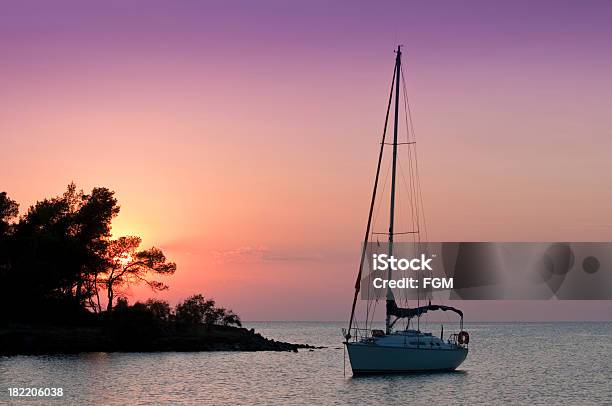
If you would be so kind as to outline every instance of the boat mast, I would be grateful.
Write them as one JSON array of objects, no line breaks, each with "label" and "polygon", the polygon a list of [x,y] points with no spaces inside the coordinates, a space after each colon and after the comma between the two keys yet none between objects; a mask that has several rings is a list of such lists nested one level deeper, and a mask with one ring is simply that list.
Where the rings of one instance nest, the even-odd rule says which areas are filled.
[{"label": "boat mast", "polygon": [[394,68],[392,81],[388,101],[385,118],[377,166],[372,196],[369,211],[367,225],[365,233],[358,272],[355,285],[355,289],[348,328],[345,337],[347,341],[351,338],[351,331],[354,318],[356,305],[359,292],[360,292],[361,280],[366,253],[367,246],[370,232],[374,207],[376,200],[378,183],[385,145],[389,116],[393,93],[393,87],[395,86],[396,76],[396,69]]},{"label": "boat mast", "polygon": [[[393,141],[392,170],[390,207],[389,230],[389,257],[393,256],[394,224],[395,198],[396,175],[398,130],[399,104],[399,92],[400,88],[399,83],[401,65],[401,47],[399,44],[396,52],[395,89],[395,105],[394,118]],[[388,311],[390,305],[395,301],[391,290],[387,286],[387,300],[385,325],[386,327],[386,334],[391,334],[391,326],[390,315]],[[391,270],[389,266],[387,279],[391,280]]]}]

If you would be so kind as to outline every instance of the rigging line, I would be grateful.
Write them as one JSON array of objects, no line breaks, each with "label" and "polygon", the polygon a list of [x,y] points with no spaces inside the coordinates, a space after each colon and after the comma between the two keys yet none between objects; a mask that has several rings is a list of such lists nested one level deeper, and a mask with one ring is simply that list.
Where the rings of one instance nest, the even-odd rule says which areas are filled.
[{"label": "rigging line", "polygon": [[[367,325],[368,319],[370,315],[370,310],[373,305],[370,295],[370,291],[368,288],[368,296],[366,304],[366,324],[365,328],[367,329]],[[376,227],[381,206],[383,202],[382,197],[379,201],[374,213],[372,230]],[[384,179],[382,193],[379,195],[384,196],[386,189],[391,164],[389,161],[387,168]],[[371,271],[368,275],[368,281],[370,287],[372,283],[372,274]],[[374,235],[373,230],[369,238],[374,239]],[[375,315],[374,310],[372,312],[372,319]],[[374,308],[375,311],[375,305]]]},{"label": "rigging line", "polygon": [[[400,195],[398,201],[402,202],[403,189],[405,189],[409,196],[410,194],[407,189],[406,179],[401,160],[398,160],[399,170],[400,175],[402,180],[403,180],[403,184],[404,188],[399,188],[398,192]],[[402,290],[402,294],[399,298],[395,298],[404,306],[406,306],[408,302],[408,293],[406,289]],[[403,211],[403,204],[398,204],[400,217],[399,215],[400,220],[404,220]],[[412,220],[412,227],[414,230],[414,223]]]},{"label": "rigging line", "polygon": [[[372,319],[370,323],[370,329],[372,326],[374,321],[375,313],[378,301],[378,298],[374,303],[372,314]],[[368,328],[366,323],[366,325],[366,331]]]},{"label": "rigging line", "polygon": [[[399,178],[401,174],[401,167],[399,158],[397,159],[396,176],[396,190],[395,203],[394,226],[394,230],[398,229],[402,225],[402,221],[404,217],[402,204],[400,203],[404,200]],[[395,245],[400,241],[394,238],[394,252],[397,256],[397,249],[395,249]],[[393,235],[394,237],[397,233],[393,231]]]},{"label": "rigging line", "polygon": [[[376,227],[378,217],[382,203],[382,199],[379,199],[378,204],[374,212],[374,215],[372,224]],[[382,185],[383,185],[383,187],[381,195],[385,195],[384,194],[386,190],[387,183],[389,171],[390,171],[391,164],[389,161],[385,175],[384,181]]]},{"label": "rigging line", "polygon": [[[404,114],[406,130],[406,135],[408,143],[414,144],[417,141],[411,141],[410,137],[411,133],[411,129],[408,123],[408,114],[409,108],[407,100],[407,91],[403,74],[403,69],[402,71],[403,98],[404,108]],[[414,181],[413,161],[412,156],[412,151],[408,147],[409,168],[411,179],[411,181]],[[411,192],[413,193],[410,198],[415,198],[414,189],[414,185],[415,184],[411,183]],[[418,210],[417,212],[417,219],[418,217]]]},{"label": "rigging line", "polygon": [[[419,198],[419,201],[421,208],[424,230],[425,241],[428,241],[428,234],[423,197],[418,167],[418,158],[416,149],[415,145],[414,152],[415,169],[416,175]],[[406,90],[406,85],[402,65],[401,75],[404,91],[404,95],[406,99],[406,104],[409,122],[414,141],[416,144],[416,134],[414,129],[414,125],[411,111],[410,106],[409,98],[408,94]]]},{"label": "rigging line", "polygon": [[[366,307],[366,325],[365,327],[367,331],[367,325],[371,313],[373,323],[375,315],[376,303],[377,299],[372,303],[370,295],[370,290],[368,290],[368,295]],[[384,196],[387,189],[386,188],[389,182],[389,174],[391,167],[391,162],[390,159],[386,166],[385,176],[382,185],[382,190],[379,196]],[[371,230],[375,229],[377,224],[383,199],[379,197],[373,216],[372,225]],[[372,275],[371,271],[368,275],[369,278],[368,281],[370,287],[372,283]],[[374,238],[375,233],[371,231],[370,238]]]},{"label": "rigging line", "polygon": [[[408,200],[410,207],[410,220],[413,229],[420,230],[419,205],[419,200],[417,196],[418,192],[415,183],[415,173],[413,165],[414,164],[409,146],[407,151],[408,161],[409,182],[407,182],[403,167],[399,159],[400,172],[404,183],[404,188],[409,196]],[[406,130],[406,136],[407,142],[402,144],[414,144],[417,142],[410,139],[410,129],[408,122],[407,111],[408,111],[406,94],[407,94],[406,86],[404,80],[403,89],[403,94],[404,114]],[[419,250],[421,249],[420,239],[420,232],[415,232],[412,239],[414,246]],[[407,293],[403,299],[404,299],[407,304]],[[400,205],[400,211],[402,212],[403,205]],[[416,293],[419,294],[420,290]]]},{"label": "rigging line", "polygon": [[394,70],[392,81],[383,131],[375,179],[370,207],[362,252],[360,260],[359,269],[355,285],[355,291],[353,300],[347,334],[347,343],[349,338],[354,316],[356,303],[360,288],[361,277],[363,269],[363,264],[365,257],[367,243],[369,236],[373,210],[375,205],[376,195],[380,170],[383,154],[388,121],[393,93],[393,85],[399,86],[400,75],[396,66]]},{"label": "rigging line", "polygon": [[[413,204],[412,197],[413,191],[408,188],[408,183],[406,179],[401,161],[398,161],[400,168],[400,173],[402,177],[405,189],[409,196],[409,204],[411,208],[411,218],[412,226],[413,230],[417,230],[412,234],[418,234],[419,230],[419,226],[418,221],[415,225],[415,217],[414,219],[415,213],[413,208]],[[414,242],[414,237],[413,240]]]},{"label": "rigging line", "polygon": [[[414,147],[414,164],[416,181],[418,202],[416,207],[420,207],[424,234],[425,246],[425,251],[428,251],[428,243],[429,241],[427,225],[425,213],[425,209],[419,171],[417,151],[416,150],[416,145]],[[403,69],[403,65],[401,68],[401,79],[404,92],[403,93],[405,101],[405,111],[408,115],[409,127],[407,122],[408,141],[410,142],[410,133],[412,133],[412,142],[416,144],[416,134],[414,128],[414,124],[411,111],[408,93],[406,87],[406,83]],[[444,305],[446,301],[441,295],[438,300]],[[449,316],[445,315],[446,322],[449,322]],[[420,234],[418,235],[419,241],[419,245],[421,245]],[[433,293],[432,291],[431,297],[433,297]],[[420,230],[420,223],[419,228]]]},{"label": "rigging line", "polygon": [[[410,201],[412,212],[413,227],[418,229],[420,226],[418,204],[418,200],[416,195],[415,178],[415,174],[413,168],[412,152],[410,146],[407,151],[409,168],[410,186]],[[406,131],[407,141],[410,142],[410,129],[408,125],[408,119],[407,90],[406,88],[402,69],[403,96]],[[420,236],[415,236],[412,241],[416,244],[419,239],[419,250],[420,248]]]},{"label": "rigging line", "polygon": [[[397,156],[397,145],[394,144],[392,155],[392,173],[389,215],[389,238],[388,255],[392,257],[394,242],[393,235],[395,215],[396,184]],[[397,144],[398,138],[398,124],[400,83],[401,49],[401,45],[397,47],[396,58],[396,72],[397,78],[395,82],[394,116],[393,125],[393,143]],[[388,308],[390,304],[395,303],[391,289],[388,285],[386,291],[387,300],[386,298],[385,325],[385,334],[390,334],[392,329],[391,318],[391,313]],[[387,277],[391,280],[391,267],[387,271]]]},{"label": "rigging line", "polygon": [[[410,145],[407,150],[408,160],[408,164],[410,185],[408,193],[409,193],[409,198],[411,213],[411,220],[413,224],[413,229],[418,229],[420,224],[419,223],[418,209],[416,197],[415,196],[414,177],[413,165]],[[406,135],[408,143],[412,144],[413,142],[410,141],[410,133],[407,120],[406,95],[406,89],[404,85],[403,98],[406,128]],[[413,238],[413,242],[416,244],[417,238]]]},{"label": "rigging line", "polygon": [[[396,187],[396,202],[400,202],[394,207],[396,208],[395,227],[397,227],[404,224],[404,220],[405,216],[403,204],[401,204],[404,200],[403,191],[401,185],[397,184]],[[399,294],[394,292],[394,299],[399,303],[405,303],[406,290],[404,289],[400,290]],[[401,247],[397,247],[399,240],[394,238],[394,255],[402,256],[401,251]],[[403,175],[402,171],[401,160],[398,156],[397,162],[398,166],[397,170],[402,177]],[[404,235],[404,232],[400,232],[398,233],[394,232],[393,235]],[[399,274],[403,277],[404,272],[399,270]],[[397,183],[400,182],[398,177]]]},{"label": "rigging line", "polygon": [[[408,289],[402,289],[399,295],[395,295],[397,301],[406,307],[408,298]],[[398,205],[399,211],[398,224],[404,224],[405,218],[406,216],[403,203]],[[398,187],[398,200],[400,203],[404,201],[404,191],[402,187]],[[399,171],[401,177],[404,181],[404,187],[405,185],[405,176],[403,168],[401,163],[401,159],[398,159]],[[403,278],[407,276],[405,271],[400,271]],[[402,232],[398,234],[412,234],[412,232]],[[407,189],[405,192],[408,192]]]},{"label": "rigging line", "polygon": [[[373,230],[376,226],[378,217],[382,203],[382,199],[379,199],[378,204],[374,212],[374,215],[372,223],[375,226],[371,228]],[[384,196],[386,189],[387,182],[391,164],[389,161],[382,186],[383,186],[381,196]],[[368,288],[368,298],[366,306],[366,330],[367,328],[367,320],[369,316],[370,312],[371,305],[370,296],[370,292]],[[368,281],[371,287],[372,279],[372,273],[370,272]],[[372,231],[370,236],[373,240],[374,233]]]},{"label": "rigging line", "polygon": [[[404,78],[403,67],[399,67],[401,68],[399,75],[402,82],[404,107],[405,120],[407,135],[407,141],[410,141],[410,129],[414,130],[408,126],[408,116],[411,116],[408,101],[407,91]],[[415,211],[416,209],[416,214],[413,218],[413,222],[416,219],[420,226],[420,221],[418,215],[418,201],[413,190],[416,190],[414,184],[414,175],[411,156],[411,149],[409,146],[408,150],[408,154],[410,178],[410,185],[412,193],[411,202],[413,198],[416,204],[411,205]],[[421,291],[420,286],[417,289],[417,307],[420,307],[420,297]],[[421,250],[421,243],[420,235],[417,235],[415,239],[413,239],[416,244],[418,239],[418,249]],[[417,318],[417,330],[420,330],[420,314]],[[417,279],[420,279],[420,272],[417,270]],[[416,139],[413,131],[413,139]],[[416,179],[417,183],[418,179]]]},{"label": "rigging line", "polygon": [[[368,297],[366,309],[366,314],[365,329],[372,328],[376,314],[376,310],[379,299],[377,297],[374,301],[370,300],[370,290],[368,290]],[[379,196],[384,196],[386,191],[386,187],[388,183],[388,177],[391,167],[391,161],[389,161],[387,167],[383,184],[383,189]],[[373,225],[376,226],[378,217],[380,213],[380,209],[383,202],[383,198],[380,198],[377,207],[375,211]],[[369,286],[372,286],[372,274],[370,271],[369,276]],[[371,234],[373,239],[375,233],[372,231]],[[388,235],[388,231],[387,233],[381,233]]]},{"label": "rigging line", "polygon": [[[415,214],[413,209],[412,208],[413,203],[412,199],[409,199],[409,203],[411,206],[411,220],[412,226],[415,231],[411,233],[413,238],[412,239],[414,244],[416,238],[420,232],[418,222],[415,222],[414,216]],[[408,191],[408,187],[406,179],[403,168],[400,160],[400,171],[404,185],[405,188],[409,195],[411,195],[412,194]]]}]

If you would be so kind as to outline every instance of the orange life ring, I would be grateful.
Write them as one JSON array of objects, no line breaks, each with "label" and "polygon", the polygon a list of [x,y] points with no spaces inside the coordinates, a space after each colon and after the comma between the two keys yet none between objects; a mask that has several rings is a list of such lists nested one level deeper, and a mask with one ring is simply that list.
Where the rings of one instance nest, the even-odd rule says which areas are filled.
[{"label": "orange life ring", "polygon": [[465,331],[461,331],[458,336],[458,343],[463,345],[463,344],[467,345],[469,342],[469,336],[468,332]]}]

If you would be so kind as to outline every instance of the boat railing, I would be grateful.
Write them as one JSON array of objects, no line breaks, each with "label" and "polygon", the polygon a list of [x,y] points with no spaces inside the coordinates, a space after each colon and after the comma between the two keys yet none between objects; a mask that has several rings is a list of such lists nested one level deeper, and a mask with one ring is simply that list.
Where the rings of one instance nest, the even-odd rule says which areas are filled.
[{"label": "boat railing", "polygon": [[[348,330],[344,328],[342,330],[342,334],[346,341],[347,342],[374,341],[378,337],[384,336],[385,334],[383,330],[375,329],[366,329],[362,328],[352,327],[351,330],[351,334],[347,335]],[[461,333],[451,333],[447,339],[447,343],[454,346],[462,348],[468,348],[468,343],[462,343],[459,337]],[[418,334],[417,337],[418,340]]]},{"label": "boat railing", "polygon": [[350,330],[350,334],[347,334],[348,330],[344,328],[342,330],[343,337],[348,341],[353,341],[355,342],[364,340],[373,340],[375,337],[384,336],[385,334],[383,330],[375,329],[369,329],[353,327]]},{"label": "boat railing", "polygon": [[463,348],[468,348],[468,344],[460,343],[459,338],[459,334],[461,333],[454,333],[450,334],[448,339],[447,342],[452,345]]}]

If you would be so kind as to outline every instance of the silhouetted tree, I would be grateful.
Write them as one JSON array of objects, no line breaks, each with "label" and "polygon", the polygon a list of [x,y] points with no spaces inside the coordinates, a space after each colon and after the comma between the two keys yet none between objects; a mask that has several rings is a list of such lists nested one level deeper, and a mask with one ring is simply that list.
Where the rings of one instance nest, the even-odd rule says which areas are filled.
[{"label": "silhouetted tree", "polygon": [[14,201],[8,197],[6,192],[0,192],[0,237],[9,233],[11,223],[9,222],[13,219],[18,216],[18,211],[19,205]]},{"label": "silhouetted tree", "polygon": [[[154,275],[168,275],[175,272],[176,265],[168,261],[160,249],[139,250],[140,237],[124,237],[111,241],[111,222],[120,210],[113,192],[106,188],[93,188],[89,194],[79,190],[72,182],[62,195],[38,201],[18,220],[18,204],[7,196],[6,192],[0,192],[0,321],[64,321],[75,322],[101,312],[100,293],[106,288],[108,301],[106,309],[111,311],[116,290],[126,285],[144,282],[154,290],[163,290],[169,287],[153,278]],[[160,300],[139,304],[134,311],[143,318],[149,317],[153,320],[169,321],[171,313],[169,304]],[[127,302],[120,302],[118,308],[127,307]]]},{"label": "silhouetted tree", "polygon": [[92,296],[97,296],[97,275],[107,267],[105,254],[110,234],[111,221],[119,213],[119,207],[112,191],[105,188],[94,188],[89,195],[77,190],[72,182],[63,195],[38,202],[29,209],[16,226],[14,235],[15,251],[13,262],[16,266],[16,282],[27,282],[36,297],[71,302],[77,307],[84,308],[88,305],[94,310],[98,310],[99,306],[93,306]]},{"label": "silhouetted tree", "polygon": [[171,309],[169,303],[165,301],[161,300],[153,299],[149,299],[145,304],[146,308],[150,311],[155,318],[163,322],[167,322],[170,321],[171,313]]},{"label": "silhouetted tree", "polygon": [[177,322],[187,324],[198,324],[203,323],[207,313],[214,309],[215,301],[210,299],[204,299],[203,295],[197,294],[186,299],[181,303],[176,306],[175,313]]},{"label": "silhouetted tree", "polygon": [[176,269],[176,264],[172,262],[167,262],[166,257],[160,249],[154,247],[147,250],[137,251],[142,241],[139,237],[129,236],[131,237],[121,237],[115,240],[110,241],[106,250],[106,259],[108,267],[101,280],[104,284],[107,292],[107,310],[110,314],[116,289],[129,284],[137,284],[143,282],[147,284],[152,290],[157,291],[168,289],[166,285],[161,282],[150,279],[150,274],[159,275],[169,275],[174,273]]},{"label": "silhouetted tree", "polygon": [[115,312],[119,312],[126,311],[129,307],[128,299],[123,296],[121,296],[117,298],[117,299],[113,309]]},{"label": "silhouetted tree", "polygon": [[226,312],[221,321],[221,324],[225,326],[232,325],[236,325],[240,327],[242,326],[241,322],[240,317],[231,310],[230,310]]},{"label": "silhouetted tree", "polygon": [[229,311],[224,308],[219,308],[215,307],[215,301],[211,299],[206,299],[200,294],[196,294],[186,299],[181,303],[176,306],[175,315],[178,323],[192,325],[203,324],[210,326],[214,324],[231,325],[231,324],[241,326],[240,318],[230,310]]},{"label": "silhouetted tree", "polygon": [[[83,263],[77,275],[75,286],[76,298],[79,303],[83,303],[84,299],[88,299],[89,307],[96,311],[100,311],[100,303],[98,282],[100,274],[108,268],[106,253],[108,246],[108,241],[111,235],[111,221],[119,212],[119,207],[112,191],[105,188],[94,188],[91,193],[80,197],[82,203],[78,205],[78,209],[74,214],[75,225],[79,228],[76,237],[79,244],[83,249]],[[95,302],[93,299],[95,294]]]},{"label": "silhouetted tree", "polygon": [[[18,216],[18,204],[7,196],[7,192],[1,192],[0,195],[0,294],[2,294],[2,284],[8,283],[9,279],[8,274],[11,270],[11,258],[10,253],[14,247],[11,246],[12,238],[11,234],[13,229],[12,220]],[[2,304],[2,300],[0,298],[0,304]]]}]

